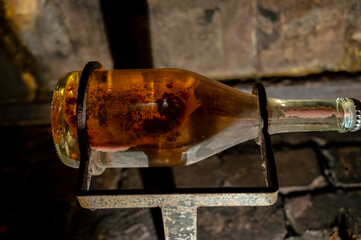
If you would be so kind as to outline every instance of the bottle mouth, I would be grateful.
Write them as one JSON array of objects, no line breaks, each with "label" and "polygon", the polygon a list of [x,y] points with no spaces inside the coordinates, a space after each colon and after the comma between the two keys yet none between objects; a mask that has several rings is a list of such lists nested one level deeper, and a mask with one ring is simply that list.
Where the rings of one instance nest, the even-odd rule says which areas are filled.
[{"label": "bottle mouth", "polygon": [[357,131],[361,129],[361,104],[360,100],[352,98],[350,100],[353,102],[355,110],[355,114],[353,121],[354,119],[354,124],[350,131],[351,132]]}]

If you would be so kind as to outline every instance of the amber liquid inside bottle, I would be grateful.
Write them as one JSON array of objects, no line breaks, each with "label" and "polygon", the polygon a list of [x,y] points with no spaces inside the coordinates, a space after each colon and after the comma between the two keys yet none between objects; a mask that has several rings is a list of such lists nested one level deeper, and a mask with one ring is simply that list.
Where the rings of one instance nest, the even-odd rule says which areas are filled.
[{"label": "amber liquid inside bottle", "polygon": [[[177,69],[154,69],[150,70],[129,70],[95,71],[89,81],[87,101],[87,129],[90,148],[95,151],[112,153],[117,152],[142,152],[147,156],[148,166],[170,166],[190,164],[195,161],[190,152],[200,151],[206,157],[224,149],[222,144],[211,139],[221,133],[227,133],[226,129],[230,128],[228,132],[229,138],[225,140],[230,142],[226,145],[234,145],[240,142],[256,137],[259,125],[258,111],[250,112],[246,109],[258,109],[258,102],[254,95],[241,92],[195,73]],[[62,113],[68,127],[69,138],[76,139],[76,112],[77,88],[80,72],[74,72],[67,80],[63,87],[54,94],[53,107],[59,105],[56,101],[63,101]],[[54,128],[59,122],[59,110],[54,109],[52,118],[54,141],[59,140],[62,129]],[[79,160],[77,147],[67,153],[73,159]],[[210,146],[202,150],[202,142]],[[104,157],[103,162],[111,161]]]},{"label": "amber liquid inside bottle", "polygon": [[[245,93],[195,73],[178,69],[149,69],[147,70],[114,70],[110,71],[96,70],[89,79],[86,112],[88,138],[91,151],[90,160],[100,167],[143,167],[188,165],[197,162],[237,144],[257,137],[263,122],[259,117],[257,96]],[[356,108],[355,101],[361,106],[360,101],[346,98],[310,100],[271,99],[268,102],[268,127],[271,134],[284,132],[315,131],[336,131],[343,132],[360,130],[361,126],[361,109]],[[71,72],[60,79],[53,96],[52,111],[52,126],[54,142],[59,156],[65,164],[76,168],[79,164],[79,149],[77,137],[76,109],[78,88],[81,72]]]}]

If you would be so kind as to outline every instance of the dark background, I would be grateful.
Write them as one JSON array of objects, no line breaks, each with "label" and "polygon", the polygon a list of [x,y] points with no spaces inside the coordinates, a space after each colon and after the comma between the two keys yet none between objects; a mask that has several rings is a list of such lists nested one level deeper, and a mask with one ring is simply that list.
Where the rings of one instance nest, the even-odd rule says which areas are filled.
[{"label": "dark background", "polygon": [[[0,239],[157,239],[157,224],[153,223],[152,212],[146,209],[87,210],[80,207],[75,195],[75,181],[78,171],[62,164],[56,155],[52,140],[50,122],[51,95],[57,81],[62,74],[74,70],[81,70],[88,61],[98,60],[108,69],[177,67],[195,71],[245,91],[250,91],[253,81],[259,79],[265,84],[268,96],[282,98],[334,98],[343,96],[361,98],[361,4],[358,0],[336,1],[329,0],[319,1],[306,0],[288,1],[254,0],[202,1],[134,1],[126,4],[122,1],[39,1],[0,0],[0,126],[1,136],[0,187],[2,191],[0,199]],[[361,133],[295,133],[272,136],[280,187],[279,201],[273,207],[249,207],[199,208],[198,213],[198,239],[361,239],[361,173]],[[174,181],[175,187],[225,187],[254,186],[262,183],[259,173],[259,153],[252,141],[227,150],[190,167],[161,170],[111,169],[93,181],[93,188],[142,188],[144,184],[158,184],[152,176],[164,177],[166,185]]]}]

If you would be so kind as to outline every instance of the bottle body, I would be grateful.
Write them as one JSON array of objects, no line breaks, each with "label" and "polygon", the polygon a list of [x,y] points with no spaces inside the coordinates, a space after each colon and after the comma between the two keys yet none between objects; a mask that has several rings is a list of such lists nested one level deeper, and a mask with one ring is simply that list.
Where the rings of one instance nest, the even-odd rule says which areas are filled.
[{"label": "bottle body", "polygon": [[[258,111],[258,98],[254,95],[245,93],[195,73],[177,69],[150,69],[148,70],[114,70],[110,71],[98,70],[93,73],[89,80],[86,113],[88,138],[91,151],[91,159],[100,167],[140,167],[189,165],[230,147],[258,136],[259,130],[262,124]],[[310,101],[305,110],[305,103],[289,100],[269,99],[269,105],[270,133],[293,131],[303,131],[340,130],[344,116],[343,103],[338,103],[334,100],[324,100],[315,105],[315,101]],[[77,88],[81,72],[72,72],[61,78],[53,96],[52,115],[52,123],[53,135],[58,154],[64,163],[73,167],[77,167],[79,163],[79,149],[77,144],[76,113]]]},{"label": "bottle body", "polygon": [[[258,104],[256,96],[238,91],[232,88],[191,72],[175,69],[154,69],[150,70],[130,70],[96,71],[89,80],[87,102],[87,129],[90,147],[101,166],[110,166],[117,167],[122,166],[137,167],[187,165],[214,154],[240,142],[256,137],[259,126],[259,120],[257,111],[244,111],[248,109],[258,109]],[[76,109],[77,87],[81,72],[73,72],[61,79],[54,94],[52,121],[54,140],[59,154],[67,165],[75,166],[79,160],[76,131]],[[68,146],[63,147],[65,141]],[[224,146],[225,141],[230,142]]]}]

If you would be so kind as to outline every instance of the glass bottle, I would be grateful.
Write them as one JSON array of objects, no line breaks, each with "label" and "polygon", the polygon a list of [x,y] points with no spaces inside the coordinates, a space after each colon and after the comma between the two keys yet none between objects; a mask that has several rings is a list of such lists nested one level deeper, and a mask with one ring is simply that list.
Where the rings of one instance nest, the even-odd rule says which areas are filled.
[{"label": "glass bottle", "polygon": [[[240,91],[195,73],[178,69],[149,69],[145,70],[96,70],[89,79],[86,114],[88,139],[91,151],[91,160],[100,168],[117,167],[164,167],[192,164],[237,144],[257,137],[262,123],[259,117],[258,98],[254,95]],[[268,98],[269,134],[289,132],[320,131],[337,131],[342,132],[355,131],[360,129],[360,105],[358,100],[346,98],[319,100],[289,100]],[[79,167],[79,151],[76,124],[76,112],[77,92],[81,71],[68,73],[59,80],[53,96],[51,121],[54,142],[60,159],[67,165],[73,167]]]}]

